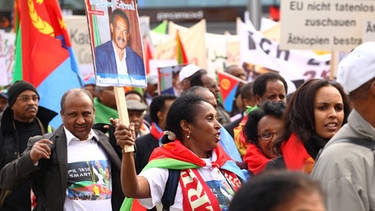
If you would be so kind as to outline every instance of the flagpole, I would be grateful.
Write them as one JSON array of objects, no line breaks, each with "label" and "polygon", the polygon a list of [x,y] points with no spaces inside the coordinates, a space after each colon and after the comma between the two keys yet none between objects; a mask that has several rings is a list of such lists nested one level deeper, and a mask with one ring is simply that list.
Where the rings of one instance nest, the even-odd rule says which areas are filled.
[{"label": "flagpole", "polygon": [[261,24],[261,12],[262,14],[261,0],[248,0],[248,4],[247,8],[248,10],[250,15],[250,19],[254,26],[256,30],[260,30]]},{"label": "flagpole", "polygon": [[[117,109],[119,116],[120,121],[127,126],[129,126],[130,122],[129,121],[128,112],[126,103],[125,96],[124,88],[122,87],[115,86],[114,89],[115,96],[116,100]],[[124,151],[127,152],[133,152],[134,150],[134,146],[124,145]]]},{"label": "flagpole", "polygon": [[329,79],[331,80],[335,80],[336,75],[336,71],[339,59],[339,53],[336,51],[332,51],[331,55],[330,68],[330,74]]}]

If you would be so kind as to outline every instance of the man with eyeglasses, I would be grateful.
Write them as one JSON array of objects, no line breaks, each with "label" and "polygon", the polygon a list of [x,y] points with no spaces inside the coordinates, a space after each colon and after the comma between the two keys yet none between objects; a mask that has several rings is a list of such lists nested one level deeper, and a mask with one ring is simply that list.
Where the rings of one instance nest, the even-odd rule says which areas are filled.
[{"label": "man with eyeglasses", "polygon": [[[1,123],[0,150],[0,168],[2,168],[8,163],[18,158],[26,148],[28,140],[32,136],[44,134],[52,131],[51,127],[47,124],[58,114],[55,112],[38,105],[40,97],[34,86],[26,81],[17,81],[8,89],[8,106],[4,111]],[[0,210],[30,210],[31,206],[30,191],[31,191],[30,184],[27,183],[14,190],[1,190],[0,195]]]},{"label": "man with eyeglasses", "polygon": [[145,70],[143,60],[135,51],[131,49],[129,45],[130,35],[130,24],[129,19],[125,13],[120,9],[116,9],[111,13],[110,24],[110,30],[112,35],[112,39],[100,45],[95,48],[95,57],[96,71],[99,76],[129,75],[145,75]]}]

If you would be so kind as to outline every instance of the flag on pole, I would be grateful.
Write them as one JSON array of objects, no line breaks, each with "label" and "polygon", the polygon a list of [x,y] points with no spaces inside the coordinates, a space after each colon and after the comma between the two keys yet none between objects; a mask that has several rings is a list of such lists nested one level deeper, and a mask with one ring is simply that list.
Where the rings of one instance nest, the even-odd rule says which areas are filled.
[{"label": "flag on pole", "polygon": [[182,45],[181,39],[179,33],[179,31],[177,31],[176,36],[176,52],[178,64],[184,64],[188,63],[188,61],[183,44]]},{"label": "flag on pole", "polygon": [[[20,80],[24,80],[30,82],[36,87],[41,98],[39,105],[58,112],[60,111],[60,100],[63,94],[69,89],[82,87],[82,80],[65,23],[62,17],[62,13],[59,4],[57,0],[40,1],[38,0],[16,0],[17,16],[19,23],[16,29],[17,33],[16,48],[16,61],[13,81]],[[50,123],[54,127],[61,125],[61,117],[57,115]]]},{"label": "flag on pole", "polygon": [[220,88],[222,103],[226,111],[231,112],[233,108],[233,103],[238,85],[242,80],[224,72],[218,72],[217,75],[218,79],[218,83]]}]

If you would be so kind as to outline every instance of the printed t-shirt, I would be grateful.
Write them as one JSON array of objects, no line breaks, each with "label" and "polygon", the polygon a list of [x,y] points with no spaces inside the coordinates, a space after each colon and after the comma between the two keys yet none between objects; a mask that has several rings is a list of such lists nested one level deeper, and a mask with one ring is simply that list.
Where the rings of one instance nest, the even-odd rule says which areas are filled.
[{"label": "printed t-shirt", "polygon": [[[219,169],[219,168],[211,166],[211,161],[216,160],[216,156],[213,152],[213,157],[211,158],[203,159],[207,165],[198,169],[198,171],[204,180],[216,197],[220,203],[220,207],[224,210],[229,207],[229,204],[233,197],[235,193]],[[144,177],[148,180],[150,187],[150,192],[153,197],[151,198],[138,199],[141,205],[148,209],[161,204],[161,199],[164,192],[169,173],[168,169],[156,168],[150,168],[140,173],[139,175]],[[179,182],[177,189],[175,200],[174,204],[170,207],[170,211],[183,211],[182,201],[183,203],[182,194],[182,190]]]},{"label": "printed t-shirt", "polygon": [[92,130],[88,139],[89,140],[80,141],[69,132],[70,131],[65,130],[67,135],[68,153],[68,172],[66,196],[64,206],[64,210],[86,210],[95,211],[93,210],[103,211],[107,210],[112,211],[111,200],[112,194],[111,171],[109,160],[103,150],[98,145],[93,131]]}]

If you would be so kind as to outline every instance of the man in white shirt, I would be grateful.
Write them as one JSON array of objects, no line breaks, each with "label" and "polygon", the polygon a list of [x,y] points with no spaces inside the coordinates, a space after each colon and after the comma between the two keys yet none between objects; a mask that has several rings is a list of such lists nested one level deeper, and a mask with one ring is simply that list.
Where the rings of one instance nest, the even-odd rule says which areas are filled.
[{"label": "man in white shirt", "polygon": [[110,144],[106,135],[99,131],[92,129],[95,116],[95,110],[92,97],[87,90],[81,89],[72,89],[65,93],[61,100],[61,109],[60,114],[64,123],[52,133],[42,136],[37,136],[30,138],[27,148],[20,158],[8,164],[0,172],[0,187],[4,189],[11,190],[15,188],[31,178],[33,190],[37,197],[37,210],[119,210],[124,198],[121,190],[120,179],[120,170],[121,162],[112,145]]}]

